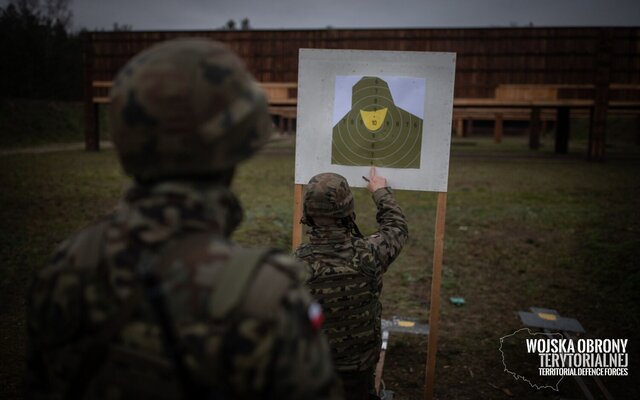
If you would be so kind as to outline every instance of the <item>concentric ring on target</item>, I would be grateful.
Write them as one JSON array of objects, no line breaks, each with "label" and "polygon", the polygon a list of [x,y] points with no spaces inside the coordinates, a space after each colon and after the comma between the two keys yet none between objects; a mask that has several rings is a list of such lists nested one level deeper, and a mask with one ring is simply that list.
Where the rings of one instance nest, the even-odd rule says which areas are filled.
[{"label": "concentric ring on target", "polygon": [[423,123],[422,119],[395,105],[394,101],[387,82],[377,76],[364,76],[352,88],[351,110],[338,120],[332,131],[332,145],[331,164],[358,166],[372,166],[402,168],[420,168]]}]

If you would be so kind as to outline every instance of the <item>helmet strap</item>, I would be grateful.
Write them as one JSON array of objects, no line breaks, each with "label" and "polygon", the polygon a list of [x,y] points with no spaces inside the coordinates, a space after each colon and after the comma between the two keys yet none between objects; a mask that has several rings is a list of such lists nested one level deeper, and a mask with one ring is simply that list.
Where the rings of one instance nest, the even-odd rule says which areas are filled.
[{"label": "helmet strap", "polygon": [[356,221],[353,221],[351,229],[352,233],[352,235],[358,238],[364,238],[363,234],[362,234],[357,225],[355,222]]},{"label": "helmet strap", "polygon": [[364,237],[355,222],[355,213],[352,213],[352,214],[346,217],[341,218],[340,220],[342,225],[348,229],[353,236],[358,238],[362,238]]}]

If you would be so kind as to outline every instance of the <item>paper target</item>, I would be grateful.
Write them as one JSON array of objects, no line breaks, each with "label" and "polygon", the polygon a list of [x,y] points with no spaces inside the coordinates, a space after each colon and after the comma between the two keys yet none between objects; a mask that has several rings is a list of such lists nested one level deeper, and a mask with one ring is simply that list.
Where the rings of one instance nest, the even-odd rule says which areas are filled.
[{"label": "paper target", "polygon": [[364,76],[352,87],[352,109],[333,126],[331,164],[354,166],[371,166],[395,168],[420,168],[423,123],[422,119],[397,106],[394,102],[393,96],[386,81],[378,77]]},{"label": "paper target", "polygon": [[379,175],[384,176],[391,187],[398,189],[447,192],[455,67],[455,53],[350,50],[300,49],[298,75],[298,97],[295,158],[295,184],[306,184],[314,175],[324,172],[333,172],[344,176],[352,187],[366,187],[367,183],[362,177],[368,175],[372,166],[376,167]]}]

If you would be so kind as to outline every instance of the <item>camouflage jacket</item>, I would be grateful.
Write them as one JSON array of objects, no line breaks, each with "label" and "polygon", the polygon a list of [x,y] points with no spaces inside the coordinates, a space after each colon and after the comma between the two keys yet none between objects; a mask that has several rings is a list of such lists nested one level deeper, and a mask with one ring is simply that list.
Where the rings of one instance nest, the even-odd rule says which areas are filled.
[{"label": "camouflage jacket", "polygon": [[353,237],[347,228],[333,226],[312,227],[309,231],[310,243],[301,245],[294,254],[307,266],[307,282],[312,294],[324,308],[326,319],[323,329],[329,339],[337,370],[341,372],[363,371],[372,368],[378,360],[381,340],[381,304],[379,299],[382,288],[382,276],[400,252],[408,236],[407,222],[401,208],[397,205],[389,188],[378,189],[372,196],[378,210],[376,218],[380,226],[379,231],[372,235],[362,238]]},{"label": "camouflage jacket", "polygon": [[[299,280],[299,268],[289,256],[273,253],[254,258],[255,268],[239,268],[238,260],[247,260],[247,251],[232,243],[228,237],[241,220],[241,209],[234,195],[226,188],[201,187],[191,183],[167,182],[152,186],[136,186],[129,190],[117,210],[103,221],[84,229],[61,245],[49,265],[37,272],[28,298],[28,323],[29,343],[27,388],[28,398],[107,398],[111,399],[196,397],[246,399],[252,398],[303,399],[340,398],[340,388],[332,365],[326,340],[313,323],[314,302]],[[160,317],[158,303],[163,303],[166,316]],[[144,276],[154,278],[141,284]]]}]

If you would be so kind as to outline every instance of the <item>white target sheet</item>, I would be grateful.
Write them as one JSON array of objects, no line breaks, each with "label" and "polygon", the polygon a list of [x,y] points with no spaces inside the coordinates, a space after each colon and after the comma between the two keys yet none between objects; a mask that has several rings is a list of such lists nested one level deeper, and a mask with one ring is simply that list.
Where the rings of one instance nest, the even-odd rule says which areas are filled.
[{"label": "white target sheet", "polygon": [[312,176],[322,172],[334,172],[345,176],[351,186],[360,187],[367,186],[362,176],[368,176],[370,166],[376,166],[379,175],[386,177],[391,187],[398,189],[447,192],[455,67],[455,53],[301,49],[299,55],[298,110],[296,138],[295,184],[306,184]]}]

